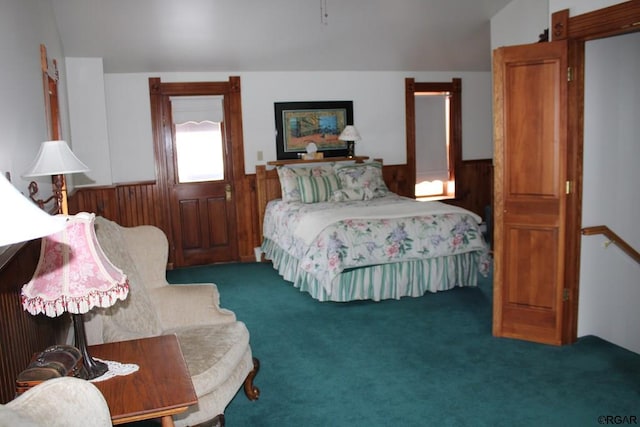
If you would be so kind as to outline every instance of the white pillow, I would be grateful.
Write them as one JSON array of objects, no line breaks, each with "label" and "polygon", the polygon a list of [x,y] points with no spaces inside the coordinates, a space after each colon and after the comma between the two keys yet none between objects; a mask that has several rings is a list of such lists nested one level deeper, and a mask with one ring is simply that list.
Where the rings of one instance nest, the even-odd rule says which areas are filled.
[{"label": "white pillow", "polygon": [[336,202],[367,200],[374,198],[373,192],[367,188],[348,188],[344,189],[339,189],[334,191],[332,195],[330,200]]},{"label": "white pillow", "polygon": [[345,189],[368,189],[373,195],[373,197],[382,197],[386,195],[390,192],[384,181],[382,174],[382,164],[378,162],[368,162],[366,163],[357,163],[349,165],[343,165],[337,164],[334,168],[340,180],[341,187]]}]

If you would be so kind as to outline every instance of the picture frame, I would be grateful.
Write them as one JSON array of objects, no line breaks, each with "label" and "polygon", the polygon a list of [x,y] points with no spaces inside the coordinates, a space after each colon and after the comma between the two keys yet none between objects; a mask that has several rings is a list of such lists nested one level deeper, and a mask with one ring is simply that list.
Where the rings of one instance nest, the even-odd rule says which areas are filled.
[{"label": "picture frame", "polygon": [[310,101],[308,102],[280,102],[274,103],[276,130],[276,137],[277,159],[280,160],[301,158],[306,152],[308,143],[314,142],[318,153],[322,153],[323,157],[342,157],[347,155],[347,142],[337,139],[345,126],[353,123],[353,101]]}]

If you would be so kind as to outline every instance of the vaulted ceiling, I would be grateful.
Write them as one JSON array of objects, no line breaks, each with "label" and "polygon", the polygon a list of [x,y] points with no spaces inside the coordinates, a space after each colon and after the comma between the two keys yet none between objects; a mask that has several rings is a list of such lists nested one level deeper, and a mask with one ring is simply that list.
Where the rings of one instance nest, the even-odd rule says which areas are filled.
[{"label": "vaulted ceiling", "polygon": [[105,72],[238,71],[490,71],[490,18],[512,0],[52,0],[65,55],[69,57],[103,57]]}]

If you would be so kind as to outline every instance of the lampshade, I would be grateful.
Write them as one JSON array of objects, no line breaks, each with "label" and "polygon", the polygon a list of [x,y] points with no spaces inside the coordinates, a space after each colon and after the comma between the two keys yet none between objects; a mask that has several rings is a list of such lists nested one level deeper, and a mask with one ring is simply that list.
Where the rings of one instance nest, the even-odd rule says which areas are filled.
[{"label": "lampshade", "polygon": [[338,139],[344,141],[360,141],[361,137],[357,129],[352,125],[347,125],[340,134]]},{"label": "lampshade", "polygon": [[15,243],[26,241],[54,233],[63,229],[67,220],[66,216],[58,215],[54,216],[50,215],[38,207],[21,194],[1,173],[0,176],[0,200],[2,200],[2,209],[0,209],[0,246],[4,246]]},{"label": "lampshade", "polygon": [[56,317],[64,313],[83,314],[95,307],[109,307],[119,299],[124,300],[128,293],[128,284],[126,275],[109,261],[97,241],[94,226],[95,215],[82,212],[69,218],[66,227],[60,232],[43,238],[39,263],[31,281],[22,287],[22,300],[23,308],[33,315],[42,313],[50,317]]},{"label": "lampshade", "polygon": [[42,239],[40,258],[32,280],[23,286],[21,296],[23,308],[33,315],[42,313],[50,317],[56,317],[66,312],[70,312],[73,322],[75,344],[82,354],[84,370],[88,379],[95,379],[109,370],[107,363],[92,358],[88,350],[85,330],[82,315],[95,307],[109,307],[116,303],[118,299],[123,300],[128,296],[129,287],[126,275],[107,258],[100,246],[96,237],[94,225],[95,215],[82,212],[71,217],[62,231]]},{"label": "lampshade", "polygon": [[66,141],[60,140],[44,141],[41,145],[38,153],[33,163],[23,176],[28,177],[76,173],[89,171],[88,167],[76,157],[69,147]]}]

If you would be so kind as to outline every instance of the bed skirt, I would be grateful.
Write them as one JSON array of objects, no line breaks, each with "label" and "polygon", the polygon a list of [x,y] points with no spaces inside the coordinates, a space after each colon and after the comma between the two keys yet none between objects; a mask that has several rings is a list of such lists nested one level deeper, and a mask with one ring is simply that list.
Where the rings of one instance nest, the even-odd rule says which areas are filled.
[{"label": "bed skirt", "polygon": [[266,259],[272,261],[273,266],[285,280],[292,282],[294,287],[306,292],[319,301],[330,301],[343,302],[355,300],[370,300],[399,299],[403,297],[419,297],[428,292],[436,292],[464,286],[476,286],[478,279],[478,254],[472,252],[456,255],[423,260],[417,260],[356,268],[344,271],[327,286],[305,271],[299,268],[298,260],[283,250],[270,239],[265,238],[262,247]]}]

